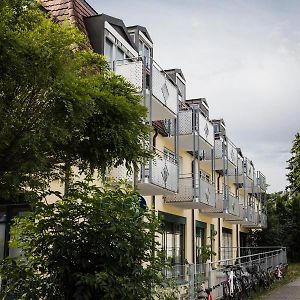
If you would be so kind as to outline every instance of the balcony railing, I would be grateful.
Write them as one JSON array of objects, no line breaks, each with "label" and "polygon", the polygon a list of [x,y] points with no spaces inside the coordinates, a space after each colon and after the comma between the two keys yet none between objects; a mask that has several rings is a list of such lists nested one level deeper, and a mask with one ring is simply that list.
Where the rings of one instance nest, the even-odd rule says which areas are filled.
[{"label": "balcony railing", "polygon": [[259,188],[263,191],[261,192],[265,192],[266,190],[267,185],[266,184],[266,178],[261,172],[257,172],[257,176],[258,184]]},{"label": "balcony railing", "polygon": [[261,212],[260,214],[259,212],[259,224],[261,227],[262,228],[267,228],[267,215],[265,213]]},{"label": "balcony railing", "polygon": [[[213,124],[196,108],[189,108],[189,109],[178,111],[178,134],[180,135],[179,142],[179,147],[188,151],[204,151],[210,154],[214,143]],[[170,122],[167,129],[169,137],[173,138],[176,133],[175,124],[174,122]],[[199,138],[199,143],[197,142]]]},{"label": "balcony railing", "polygon": [[215,142],[215,168],[216,170],[220,170],[227,169],[230,174],[228,175],[235,175],[235,171],[237,164],[237,150],[233,143],[229,140],[227,138],[227,142],[221,139],[216,139]]},{"label": "balcony railing", "polygon": [[247,178],[250,178],[248,179],[253,180],[254,178],[254,169],[253,165],[252,165],[250,160],[247,158],[245,158],[244,163],[244,173],[245,173]]},{"label": "balcony railing", "polygon": [[[135,86],[140,93],[145,96],[144,103],[151,113],[152,121],[176,118],[178,111],[178,89],[171,79],[155,61],[151,59],[151,61],[146,67],[142,58],[140,56],[135,58],[130,58],[122,60],[118,60],[114,62],[113,67],[114,72],[124,77]],[[145,94],[142,92],[145,91]]]},{"label": "balcony railing", "polygon": [[[176,160],[168,157],[162,152],[156,149],[155,151],[156,155],[154,158],[145,163],[145,165],[141,166],[138,176],[137,187],[141,194],[146,196],[151,195],[167,195],[172,194],[177,192],[178,188],[178,164]],[[133,183],[134,178],[133,174],[129,174],[125,166],[121,165],[120,167],[114,168],[110,171],[109,175],[114,177],[116,180],[125,179]]]},{"label": "balcony railing", "polygon": [[199,177],[193,177],[192,174],[188,174],[180,175],[179,180],[179,193],[173,196],[166,197],[166,202],[174,205],[180,207],[187,209],[197,209],[210,208],[214,209],[216,204],[215,191],[215,186],[203,172],[202,172]]},{"label": "balcony railing", "polygon": [[204,209],[203,212],[209,214],[213,217],[223,218],[227,220],[240,220],[240,210],[239,199],[234,194],[229,191],[228,186],[224,189],[216,193],[216,206],[215,210]]},{"label": "balcony railing", "polygon": [[259,222],[258,215],[258,214],[253,207],[249,206],[246,206],[244,210],[244,220],[242,224],[243,226],[251,228],[255,228],[257,227]]}]

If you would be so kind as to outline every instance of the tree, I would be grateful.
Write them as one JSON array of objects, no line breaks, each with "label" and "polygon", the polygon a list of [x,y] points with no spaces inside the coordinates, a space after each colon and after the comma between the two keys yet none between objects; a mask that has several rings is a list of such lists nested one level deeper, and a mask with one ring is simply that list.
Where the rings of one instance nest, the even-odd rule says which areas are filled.
[{"label": "tree", "polygon": [[267,196],[267,209],[268,215],[267,224],[267,228],[260,230],[253,230],[250,236],[253,246],[280,246],[287,247],[287,253],[290,260],[295,261],[300,261],[300,247],[298,239],[299,239],[300,225],[300,198],[298,194],[292,197],[286,192],[280,192],[268,195]]},{"label": "tree", "polygon": [[70,166],[75,166],[86,173],[92,173],[96,169],[103,174],[107,167],[124,163],[129,166],[140,161],[150,154],[144,146],[148,138],[149,128],[145,123],[146,112],[134,87],[123,78],[112,73],[103,56],[93,53],[84,35],[77,29],[68,23],[58,24],[42,11],[35,0],[1,0],[0,5],[0,110],[0,192],[2,201],[10,202],[26,192],[29,188],[46,188],[53,179],[69,180]]},{"label": "tree", "polygon": [[22,256],[15,260],[9,257],[0,263],[0,272],[4,285],[2,291],[2,296],[11,294],[18,299],[155,299],[155,289],[163,286],[162,268],[166,266],[164,255],[158,251],[154,256],[153,249],[159,244],[154,241],[155,234],[160,230],[160,223],[154,212],[140,205],[139,194],[131,191],[126,185],[116,186],[107,186],[101,189],[86,182],[73,184],[67,196],[53,204],[48,204],[44,201],[37,201],[33,211],[25,216],[16,219],[12,233],[14,238],[10,245],[22,249]]},{"label": "tree", "polygon": [[298,133],[297,132],[291,151],[292,156],[288,161],[288,166],[287,168],[289,171],[288,175],[287,175],[289,183],[290,183],[288,187],[289,190],[292,195],[297,194],[295,193],[300,193],[300,134]]}]

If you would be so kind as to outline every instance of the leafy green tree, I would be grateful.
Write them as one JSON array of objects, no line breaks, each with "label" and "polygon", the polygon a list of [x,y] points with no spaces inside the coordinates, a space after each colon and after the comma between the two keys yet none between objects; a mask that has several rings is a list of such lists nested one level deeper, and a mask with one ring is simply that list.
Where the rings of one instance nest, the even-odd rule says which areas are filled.
[{"label": "leafy green tree", "polygon": [[292,156],[288,161],[288,165],[287,170],[288,168],[289,172],[287,176],[290,184],[289,184],[288,188],[291,194],[293,195],[297,193],[300,193],[300,134],[298,133],[297,132],[291,151]]},{"label": "leafy green tree", "polygon": [[129,166],[133,163],[137,163],[149,154],[144,145],[148,139],[149,127],[145,124],[146,108],[140,104],[140,98],[134,87],[123,78],[112,73],[103,56],[93,53],[85,36],[77,29],[67,22],[62,24],[54,21],[39,7],[35,0],[1,0],[0,5],[0,110],[0,192],[2,200],[9,201],[16,199],[16,195],[24,194],[27,188],[46,188],[53,179],[70,180],[70,166],[75,166],[86,173],[92,173],[96,168],[102,175],[107,167],[125,162]]},{"label": "leafy green tree", "polygon": [[300,221],[300,198],[298,194],[292,197],[286,192],[280,192],[278,193],[270,194],[267,198],[267,211],[268,221],[267,228],[262,230],[253,230],[250,237],[254,246],[280,246],[287,247],[289,260],[298,261],[300,260],[300,247],[299,243]]},{"label": "leafy green tree", "polygon": [[156,234],[160,229],[160,223],[154,212],[141,207],[138,194],[133,192],[124,185],[118,186],[107,186],[101,189],[86,182],[81,182],[71,186],[69,193],[60,200],[51,205],[44,201],[37,201],[33,211],[25,216],[16,219],[12,232],[13,239],[11,243],[11,247],[19,247],[22,251],[22,255],[17,259],[7,258],[0,263],[0,272],[3,284],[2,296],[11,294],[18,299],[144,299],[155,299],[155,291],[164,287],[164,280],[162,274],[162,268],[166,266],[164,255],[158,251],[155,256],[152,250],[159,245],[154,240]]}]

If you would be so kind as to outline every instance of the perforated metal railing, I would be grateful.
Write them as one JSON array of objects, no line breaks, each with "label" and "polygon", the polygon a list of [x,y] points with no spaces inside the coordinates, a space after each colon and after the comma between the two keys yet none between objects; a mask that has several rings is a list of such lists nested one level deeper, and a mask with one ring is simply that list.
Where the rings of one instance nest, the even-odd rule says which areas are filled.
[{"label": "perforated metal railing", "polygon": [[[144,166],[140,168],[139,177],[139,182],[144,182],[146,178],[150,184],[154,184],[159,187],[164,188],[168,190],[173,192],[177,192],[178,186],[177,174],[178,168],[178,162],[174,159],[167,156],[161,151],[157,149],[154,149],[156,156],[148,162],[146,162]],[[114,168],[113,168],[108,172],[108,176],[113,177],[117,181],[124,179],[128,180],[129,182],[133,184],[134,178],[133,172],[129,172],[124,164]]]},{"label": "perforated metal railing", "polygon": [[158,64],[153,60],[152,71],[152,92],[154,97],[156,98],[174,113],[177,114],[178,110],[178,89],[175,85],[170,79],[170,78]]},{"label": "perforated metal railing", "polygon": [[238,196],[237,198],[232,192],[228,191],[228,212],[233,215],[235,216],[239,216],[240,214],[240,209]]},{"label": "perforated metal railing", "polygon": [[199,203],[199,209],[202,205],[212,206],[210,207],[215,207],[216,203],[215,192],[215,186],[210,180],[208,175],[202,171],[199,175],[194,177],[191,173],[187,174],[181,174],[179,177],[179,191],[177,195],[165,198],[166,203]]},{"label": "perforated metal railing", "polygon": [[176,192],[178,188],[178,182],[177,178],[178,164],[177,160],[176,160],[165,155],[162,151],[156,150],[156,154],[155,158],[150,161],[151,167],[151,174],[150,178],[152,183],[164,188],[165,188],[171,191]]},{"label": "perforated metal railing", "polygon": [[152,83],[152,95],[165,107],[169,110],[176,115],[178,112],[178,89],[169,76],[153,59],[150,59],[150,63],[145,67],[143,57],[133,57],[135,58],[130,58],[119,60],[114,61],[113,65],[113,69],[115,73],[124,77],[136,87],[139,92],[142,92],[143,89],[149,89],[151,86],[147,86],[145,78],[146,70],[147,68],[149,75],[152,74]]},{"label": "perforated metal railing", "polygon": [[143,88],[144,84],[143,82],[144,66],[143,62],[141,57],[137,57],[135,58],[131,58],[120,60],[118,60],[114,61],[113,65],[113,69],[115,73],[124,77],[125,78],[136,87],[139,92],[141,92]]}]

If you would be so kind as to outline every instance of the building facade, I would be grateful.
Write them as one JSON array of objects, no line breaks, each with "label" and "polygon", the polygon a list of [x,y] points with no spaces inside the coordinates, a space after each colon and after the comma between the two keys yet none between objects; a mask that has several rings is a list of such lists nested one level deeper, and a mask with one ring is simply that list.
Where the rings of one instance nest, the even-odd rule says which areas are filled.
[{"label": "building facade", "polygon": [[[223,119],[212,119],[209,113],[209,105],[205,98],[186,99],[186,80],[180,68],[164,69],[154,60],[153,42],[146,28],[142,26],[126,26],[122,20],[105,14],[99,14],[83,0],[45,0],[41,3],[59,21],[66,18],[77,25],[88,37],[94,51],[106,56],[109,64],[114,72],[124,77],[133,84],[141,95],[142,102],[148,109],[147,122],[152,125],[154,130],[149,137],[149,147],[156,153],[155,157],[140,166],[138,174],[127,175],[127,171],[124,165],[108,171],[117,180],[125,177],[134,184],[146,200],[148,207],[154,209],[163,221],[163,233],[158,237],[161,246],[175,267],[187,264],[198,264],[203,262],[203,252],[206,246],[215,254],[208,259],[219,260],[242,255],[243,247],[247,246],[247,236],[250,229],[262,228],[266,226],[267,220],[265,208],[266,178],[262,173],[256,170],[253,161],[244,156],[241,149],[232,142]],[[17,209],[10,207],[0,215],[0,238],[3,242],[0,251],[0,258],[8,255],[7,241],[10,221],[13,216],[22,213],[24,207]]]}]

